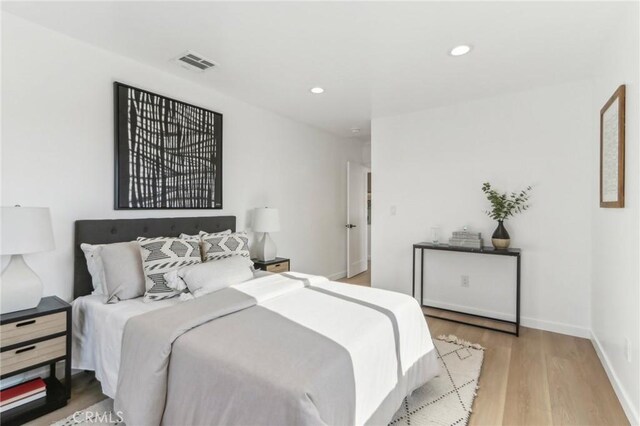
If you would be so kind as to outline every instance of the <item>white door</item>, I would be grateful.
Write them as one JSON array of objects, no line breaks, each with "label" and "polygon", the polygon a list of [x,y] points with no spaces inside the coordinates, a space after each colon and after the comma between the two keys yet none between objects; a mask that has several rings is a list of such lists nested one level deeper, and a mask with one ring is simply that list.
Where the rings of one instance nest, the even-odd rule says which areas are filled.
[{"label": "white door", "polygon": [[367,174],[369,170],[359,163],[347,162],[347,220],[346,224],[347,236],[347,277],[349,278],[367,270],[367,178]]}]

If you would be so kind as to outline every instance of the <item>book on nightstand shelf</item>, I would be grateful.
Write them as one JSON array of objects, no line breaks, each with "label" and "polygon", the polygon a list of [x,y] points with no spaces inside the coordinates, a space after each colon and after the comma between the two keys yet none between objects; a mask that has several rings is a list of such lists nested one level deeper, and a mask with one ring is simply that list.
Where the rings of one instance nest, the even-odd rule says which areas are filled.
[{"label": "book on nightstand shelf", "polygon": [[39,392],[23,398],[8,404],[0,406],[0,413],[4,412],[11,409],[15,408],[33,401],[46,397],[46,389]]},{"label": "book on nightstand shelf", "polygon": [[46,397],[46,384],[40,377],[0,391],[0,413],[36,400],[40,398]]}]

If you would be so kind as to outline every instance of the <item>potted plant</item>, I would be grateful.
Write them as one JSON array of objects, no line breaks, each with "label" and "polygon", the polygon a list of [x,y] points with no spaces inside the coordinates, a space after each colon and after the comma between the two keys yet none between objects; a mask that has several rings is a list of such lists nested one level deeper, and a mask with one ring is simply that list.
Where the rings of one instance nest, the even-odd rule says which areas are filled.
[{"label": "potted plant", "polygon": [[487,215],[498,222],[498,226],[492,236],[492,244],[497,249],[507,249],[510,244],[510,237],[503,223],[507,219],[528,209],[529,194],[532,188],[530,186],[518,193],[512,192],[511,194],[501,193],[492,188],[490,183],[486,182],[482,184],[482,190],[491,204],[491,210],[486,211]]}]

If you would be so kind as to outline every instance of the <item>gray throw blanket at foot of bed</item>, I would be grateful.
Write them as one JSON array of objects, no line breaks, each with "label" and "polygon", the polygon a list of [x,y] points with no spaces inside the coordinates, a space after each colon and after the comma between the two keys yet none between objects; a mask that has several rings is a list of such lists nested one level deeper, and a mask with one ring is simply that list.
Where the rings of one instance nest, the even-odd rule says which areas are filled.
[{"label": "gray throw blanket at foot of bed", "polygon": [[312,425],[321,424],[344,425],[354,423],[355,389],[352,363],[348,352],[332,340],[256,304],[255,299],[237,290],[228,288],[197,299],[135,317],[127,323],[124,334],[115,409],[122,412],[125,423],[129,426],[147,425],[226,424]]}]

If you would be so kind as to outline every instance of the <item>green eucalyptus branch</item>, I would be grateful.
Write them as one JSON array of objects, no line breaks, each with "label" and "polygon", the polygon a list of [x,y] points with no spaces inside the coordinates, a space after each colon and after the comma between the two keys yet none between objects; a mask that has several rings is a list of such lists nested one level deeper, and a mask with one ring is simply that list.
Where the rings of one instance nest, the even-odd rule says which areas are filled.
[{"label": "green eucalyptus branch", "polygon": [[490,183],[486,182],[482,186],[482,190],[491,204],[491,210],[485,211],[488,216],[497,221],[503,221],[517,214],[527,210],[529,207],[529,193],[532,189],[531,185],[517,193],[512,191],[510,194],[505,193],[501,193],[492,188]]}]

